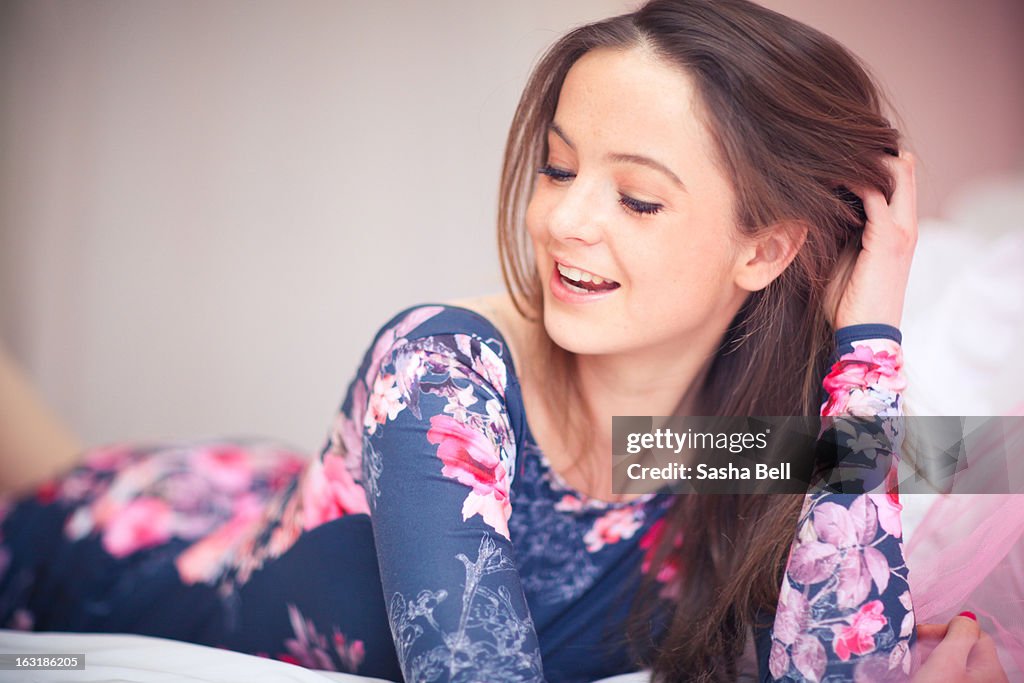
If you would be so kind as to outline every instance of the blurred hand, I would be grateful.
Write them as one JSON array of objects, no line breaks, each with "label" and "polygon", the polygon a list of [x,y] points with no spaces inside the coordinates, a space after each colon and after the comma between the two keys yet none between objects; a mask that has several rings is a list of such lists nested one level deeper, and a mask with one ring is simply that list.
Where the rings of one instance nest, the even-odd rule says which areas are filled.
[{"label": "blurred hand", "polygon": [[922,624],[917,627],[918,645],[915,651],[915,665],[919,660],[924,662],[911,678],[911,683],[1009,683],[1007,676],[998,658],[994,642],[990,636],[982,631],[974,619],[964,616],[956,616],[947,624]]}]

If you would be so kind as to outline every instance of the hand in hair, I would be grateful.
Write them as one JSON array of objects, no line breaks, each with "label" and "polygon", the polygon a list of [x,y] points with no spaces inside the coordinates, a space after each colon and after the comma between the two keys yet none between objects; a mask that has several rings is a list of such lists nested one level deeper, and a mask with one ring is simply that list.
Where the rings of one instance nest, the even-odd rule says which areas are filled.
[{"label": "hand in hair", "polygon": [[[862,199],[867,218],[862,238],[862,246],[845,287],[839,296],[833,291],[830,301],[839,301],[830,309],[834,311],[833,324],[837,328],[863,323],[883,323],[899,327],[910,268],[918,231],[917,227],[915,161],[910,153],[904,151],[897,157],[885,155],[885,162],[892,170],[895,186],[892,196],[888,203],[881,189],[870,187],[856,187],[851,190]],[[845,278],[837,278],[833,287],[839,287]]]},{"label": "hand in hair", "polygon": [[925,660],[913,677],[911,683],[1008,683],[1008,678],[998,658],[994,642],[988,634],[982,632],[976,620],[966,616],[956,616],[948,624],[918,624],[917,656]]}]

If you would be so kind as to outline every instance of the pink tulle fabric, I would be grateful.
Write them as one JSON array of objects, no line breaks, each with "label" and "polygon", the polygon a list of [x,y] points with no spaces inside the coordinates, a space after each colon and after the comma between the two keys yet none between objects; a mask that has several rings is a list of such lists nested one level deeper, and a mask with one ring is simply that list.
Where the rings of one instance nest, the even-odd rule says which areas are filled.
[{"label": "pink tulle fabric", "polygon": [[[972,449],[967,469],[958,472],[951,494],[938,495],[919,526],[915,529],[905,549],[917,623],[944,623],[965,609],[977,614],[981,628],[995,639],[1001,661],[1010,681],[1024,681],[1024,493],[956,493],[959,483],[970,477],[970,490],[1019,491],[1024,463],[1024,419],[1004,421],[1005,430],[993,430]],[[1024,403],[1012,413],[1024,416]]]}]

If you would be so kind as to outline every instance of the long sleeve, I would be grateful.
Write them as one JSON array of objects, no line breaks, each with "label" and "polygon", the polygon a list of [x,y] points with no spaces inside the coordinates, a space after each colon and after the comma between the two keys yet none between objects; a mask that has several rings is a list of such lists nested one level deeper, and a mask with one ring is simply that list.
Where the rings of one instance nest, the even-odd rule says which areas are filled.
[{"label": "long sleeve", "polygon": [[[845,493],[826,488],[807,494],[781,586],[777,611],[771,633],[771,647],[763,680],[800,681],[851,680],[904,680],[910,669],[910,650],[915,638],[915,625],[903,551],[899,501],[896,482],[904,381],[899,330],[885,325],[856,325],[837,331],[837,358],[823,382],[826,395],[821,412],[824,424],[840,424],[854,444],[853,457],[870,455],[874,462],[852,464],[885,475],[885,493]],[[858,425],[873,425],[878,433],[857,433]],[[835,420],[847,416],[877,417],[881,420]]]},{"label": "long sleeve", "polygon": [[490,346],[474,334],[453,333],[401,339],[384,355],[370,382],[362,436],[362,475],[370,511],[384,594],[398,658],[406,681],[543,681],[538,640],[514,561],[507,523],[511,510],[509,497],[516,447],[505,403],[506,365]]}]

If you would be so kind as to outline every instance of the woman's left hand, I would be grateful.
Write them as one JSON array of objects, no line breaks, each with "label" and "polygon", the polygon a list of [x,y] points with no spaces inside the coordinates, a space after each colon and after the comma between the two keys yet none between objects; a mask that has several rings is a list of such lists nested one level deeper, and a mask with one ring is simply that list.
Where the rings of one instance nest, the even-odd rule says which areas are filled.
[{"label": "woman's left hand", "polygon": [[910,152],[902,151],[899,157],[885,156],[885,161],[892,169],[895,185],[891,200],[887,203],[884,195],[878,188],[850,188],[862,200],[867,217],[862,239],[862,247],[853,266],[852,273],[835,309],[834,323],[836,328],[863,323],[884,323],[899,328],[913,254],[918,235],[916,201],[915,162]]}]

